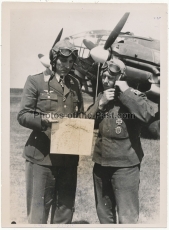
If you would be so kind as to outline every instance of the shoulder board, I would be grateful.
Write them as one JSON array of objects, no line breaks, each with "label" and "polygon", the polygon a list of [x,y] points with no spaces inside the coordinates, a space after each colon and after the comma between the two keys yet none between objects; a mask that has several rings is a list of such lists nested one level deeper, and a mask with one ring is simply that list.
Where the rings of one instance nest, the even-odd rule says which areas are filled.
[{"label": "shoulder board", "polygon": [[31,76],[35,76],[43,74],[43,72],[39,73],[33,74],[31,74]]},{"label": "shoulder board", "polygon": [[135,95],[141,95],[143,93],[138,90],[131,88],[130,92],[131,91],[134,92]]}]

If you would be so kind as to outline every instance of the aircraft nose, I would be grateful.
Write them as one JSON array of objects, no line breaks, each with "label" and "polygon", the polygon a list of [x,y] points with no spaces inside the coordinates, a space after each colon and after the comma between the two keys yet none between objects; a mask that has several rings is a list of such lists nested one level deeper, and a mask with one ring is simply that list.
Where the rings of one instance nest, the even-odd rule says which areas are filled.
[{"label": "aircraft nose", "polygon": [[98,46],[94,48],[90,51],[90,54],[94,61],[99,63],[103,63],[108,60],[109,55],[109,51],[104,49],[103,46]]}]

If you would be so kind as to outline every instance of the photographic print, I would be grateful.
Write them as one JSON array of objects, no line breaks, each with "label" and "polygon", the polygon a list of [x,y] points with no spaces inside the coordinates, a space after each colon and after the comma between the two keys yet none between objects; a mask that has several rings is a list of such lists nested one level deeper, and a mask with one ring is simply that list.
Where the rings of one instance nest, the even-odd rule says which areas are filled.
[{"label": "photographic print", "polygon": [[28,3],[4,3],[2,5],[2,129],[4,133],[2,137],[2,223],[4,227],[54,227],[151,227],[166,227],[166,186],[167,108],[167,4],[161,3],[137,3],[133,4],[111,3]]}]

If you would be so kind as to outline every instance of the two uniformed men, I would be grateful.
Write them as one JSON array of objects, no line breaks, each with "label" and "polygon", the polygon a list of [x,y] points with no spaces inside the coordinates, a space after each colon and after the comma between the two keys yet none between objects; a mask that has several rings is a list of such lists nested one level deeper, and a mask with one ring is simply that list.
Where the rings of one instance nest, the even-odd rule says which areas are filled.
[{"label": "two uniformed men", "polygon": [[118,223],[123,224],[133,224],[138,221],[139,213],[139,198],[138,194],[139,188],[139,180],[140,164],[143,157],[143,152],[140,140],[140,133],[142,124],[149,121],[149,120],[154,114],[153,108],[149,104],[145,95],[144,94],[129,87],[125,81],[119,81],[122,73],[119,65],[115,65],[111,62],[107,62],[107,63],[102,70],[101,75],[104,91],[98,95],[98,97],[94,105],[87,111],[86,115],[95,118],[96,125],[99,124],[99,131],[94,150],[93,159],[95,163],[93,170],[94,187],[95,195],[95,200],[97,213],[100,223],[105,224],[112,224],[117,223],[116,210],[118,215]]},{"label": "two uniformed men", "polygon": [[75,48],[68,40],[57,42],[50,52],[50,57],[52,69],[52,74],[48,75],[49,71],[28,77],[23,91],[23,95],[21,103],[21,109],[18,115],[18,120],[21,125],[25,127],[33,130],[25,146],[23,155],[26,160],[26,178],[27,200],[27,208],[28,222],[31,224],[46,224],[47,222],[50,208],[52,205],[51,218],[50,223],[57,224],[55,223],[70,224],[73,216],[77,176],[77,168],[79,156],[75,155],[50,154],[50,145],[51,125],[50,121],[52,114],[56,119],[56,115],[68,116],[70,114],[76,117],[78,113],[83,112],[83,103],[80,84],[71,71],[72,68],[77,56],[77,51]]},{"label": "two uniformed men", "polygon": [[[25,146],[23,155],[26,160],[27,211],[29,224],[46,224],[50,208],[52,205],[51,219],[51,223],[62,223],[66,224],[71,223],[73,215],[76,188],[77,172],[77,168],[79,157],[75,155],[50,154],[50,147],[51,123],[46,115],[53,114],[74,114],[75,118],[78,113],[83,112],[83,102],[79,82],[71,73],[71,69],[76,58],[77,53],[75,47],[66,40],[57,43],[52,49],[50,53],[50,57],[52,68],[52,75],[47,76],[46,72],[36,75],[28,77],[24,89],[21,104],[21,109],[18,115],[18,120],[21,125],[33,130]],[[107,66],[103,68],[101,74],[104,91],[99,94],[95,104],[87,111],[86,116],[93,117],[99,125],[99,131],[94,150],[93,160],[95,163],[93,172],[96,208],[100,223],[105,224],[116,223],[116,208],[117,210],[119,223],[125,224],[130,223],[136,223],[139,215],[139,196],[138,198],[140,164],[143,157],[143,152],[140,140],[140,131],[142,123],[148,121],[154,114],[153,110],[149,104],[145,95],[129,87],[125,81],[118,81],[121,75],[121,70],[119,66],[107,62]],[[118,96],[115,95],[115,84],[119,91]]]}]

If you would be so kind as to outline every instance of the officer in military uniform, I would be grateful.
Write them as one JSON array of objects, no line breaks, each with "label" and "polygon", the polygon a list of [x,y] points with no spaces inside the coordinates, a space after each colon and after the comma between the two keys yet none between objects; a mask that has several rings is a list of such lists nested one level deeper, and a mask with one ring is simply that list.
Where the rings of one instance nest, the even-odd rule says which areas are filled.
[{"label": "officer in military uniform", "polygon": [[95,118],[95,122],[99,124],[99,131],[94,150],[93,159],[95,163],[93,170],[94,187],[96,207],[97,212],[100,223],[105,224],[117,223],[116,212],[118,215],[118,223],[123,224],[132,224],[137,223],[139,215],[139,199],[138,195],[139,187],[139,180],[140,164],[143,157],[143,152],[140,140],[140,132],[142,124],[148,122],[150,118],[155,115],[153,109],[149,104],[145,95],[142,93],[134,89],[129,87],[125,81],[120,81],[121,75],[121,70],[120,66],[113,62],[108,62],[102,67],[101,75],[104,91],[98,95],[98,97],[94,105],[90,107],[85,116]]},{"label": "officer in military uniform", "polygon": [[50,208],[52,205],[51,218],[51,223],[56,224],[60,223],[65,224],[71,223],[73,215],[76,188],[77,174],[77,168],[79,156],[75,155],[50,154],[51,118],[51,113],[56,119],[56,116],[68,116],[68,114],[73,114],[73,117],[77,117],[79,113],[83,112],[83,103],[80,84],[72,71],[72,68],[77,56],[77,51],[75,48],[68,40],[57,42],[50,52],[50,57],[52,69],[51,75],[49,70],[36,75],[30,75],[27,79],[23,92],[23,96],[21,102],[21,108],[18,117],[18,122],[25,127],[33,130],[25,146],[23,156],[26,160],[26,179],[27,201],[27,208],[28,222],[31,224],[46,224],[47,222]]}]

